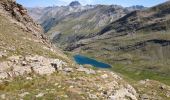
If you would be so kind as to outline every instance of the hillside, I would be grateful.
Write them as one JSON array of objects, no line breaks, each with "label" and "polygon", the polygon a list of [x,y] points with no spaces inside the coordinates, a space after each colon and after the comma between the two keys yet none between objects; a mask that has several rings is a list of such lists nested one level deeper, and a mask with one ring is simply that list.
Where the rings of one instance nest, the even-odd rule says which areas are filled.
[{"label": "hillside", "polygon": [[[126,32],[124,31],[131,33],[129,32],[138,31],[148,31],[152,32],[161,31],[165,31],[169,29],[169,16],[170,2],[166,2],[166,3],[158,5],[154,7],[150,8],[146,10],[139,11],[135,11],[127,15],[112,23],[105,28],[103,30],[101,34],[103,34],[103,33],[111,30],[115,30],[117,32]],[[130,30],[132,31],[129,31]]]},{"label": "hillside", "polygon": [[0,100],[21,100],[19,99],[27,100],[45,100],[55,100],[53,99],[62,100],[88,100],[92,99],[103,100],[114,100],[125,99],[137,100],[138,96],[135,89],[125,81],[121,77],[110,71],[104,69],[102,70],[96,70],[92,69],[92,66],[87,65],[81,66],[77,65],[69,58],[58,48],[53,46],[49,41],[43,34],[41,27],[37,24],[28,16],[27,11],[22,5],[16,3],[15,0],[1,0],[0,3]]}]

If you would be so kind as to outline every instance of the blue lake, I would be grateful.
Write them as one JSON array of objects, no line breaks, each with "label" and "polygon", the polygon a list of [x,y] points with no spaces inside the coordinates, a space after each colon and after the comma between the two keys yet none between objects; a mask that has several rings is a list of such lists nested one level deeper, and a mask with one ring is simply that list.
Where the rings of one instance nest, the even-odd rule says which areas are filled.
[{"label": "blue lake", "polygon": [[75,54],[74,59],[76,62],[76,63],[81,65],[88,64],[98,68],[111,68],[111,65],[101,62],[98,61],[94,59],[81,55],[76,55]]}]

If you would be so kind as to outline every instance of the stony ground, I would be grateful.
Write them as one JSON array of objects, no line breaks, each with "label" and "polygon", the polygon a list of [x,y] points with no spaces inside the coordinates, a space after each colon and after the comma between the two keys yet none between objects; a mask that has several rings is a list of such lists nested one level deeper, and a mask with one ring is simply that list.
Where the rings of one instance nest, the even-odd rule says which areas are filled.
[{"label": "stony ground", "polygon": [[137,100],[137,94],[135,90],[132,86],[128,84],[120,77],[112,72],[105,70],[94,70],[93,71],[92,66],[83,66],[73,65],[77,67],[68,66],[67,63],[61,61],[57,59],[51,59],[40,56],[36,56],[32,57],[29,56],[24,58],[17,56],[13,56],[8,58],[10,59],[7,63],[6,61],[1,63],[1,68],[0,79],[1,77],[0,89],[1,99],[9,99],[11,100],[15,98],[20,99],[29,99],[27,100],[34,99],[55,99],[78,100],[76,99],[83,100],[88,100],[92,99],[97,100],[107,100],[105,99],[112,100]]}]

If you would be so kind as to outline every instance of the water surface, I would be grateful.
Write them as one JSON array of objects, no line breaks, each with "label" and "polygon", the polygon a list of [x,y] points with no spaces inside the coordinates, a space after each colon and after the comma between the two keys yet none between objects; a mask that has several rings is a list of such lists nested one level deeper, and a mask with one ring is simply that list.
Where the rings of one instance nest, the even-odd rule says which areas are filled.
[{"label": "water surface", "polygon": [[101,62],[91,58],[81,55],[76,55],[75,54],[74,59],[76,62],[77,63],[81,65],[88,64],[98,68],[111,68],[111,65]]}]

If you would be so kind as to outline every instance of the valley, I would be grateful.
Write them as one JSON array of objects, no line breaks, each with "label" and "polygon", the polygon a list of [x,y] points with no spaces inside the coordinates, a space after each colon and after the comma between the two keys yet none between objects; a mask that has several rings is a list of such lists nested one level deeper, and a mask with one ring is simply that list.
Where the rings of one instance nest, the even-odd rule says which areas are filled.
[{"label": "valley", "polygon": [[[69,52],[70,57],[76,54],[86,55],[87,57],[94,58],[98,60],[112,65],[111,71],[118,73],[123,77],[129,82],[135,85],[141,80],[147,80],[145,79],[155,80],[165,84],[170,85],[170,73],[169,75],[170,67],[170,59],[169,50],[170,52],[169,16],[170,2],[165,2],[167,3],[160,4],[150,8],[142,7],[144,6],[124,7],[116,5],[96,5],[81,11],[73,10],[77,12],[70,13],[61,19],[59,20],[55,19],[51,20],[53,23],[46,24],[42,23],[42,25],[53,26],[45,33],[50,38],[52,42],[67,52]],[[80,9],[85,6],[79,6],[72,9]],[[141,89],[137,85],[136,89]],[[158,92],[156,88],[154,89]],[[159,83],[155,83],[158,85]]]},{"label": "valley", "polygon": [[141,5],[137,5],[126,7],[114,4],[113,5],[99,4],[82,4],[78,1],[74,1],[67,5],[40,7],[28,7],[26,8],[20,4],[18,4],[19,0],[1,0],[0,3],[0,99],[3,100],[83,100],[170,100],[170,24],[170,0],[152,7],[145,7]]},{"label": "valley", "polygon": [[[146,78],[146,75],[150,79],[161,81],[166,84],[170,84],[169,73],[170,70],[169,65],[169,61],[170,57],[169,52],[170,46],[169,24],[169,14],[168,10],[170,7],[170,3],[168,2],[149,8],[147,8],[142,6],[124,7],[117,5],[96,5],[86,6],[76,5],[73,7],[69,6],[65,6],[61,8],[53,7],[51,11],[55,11],[53,20],[47,20],[52,17],[48,17],[48,19],[42,22],[44,20],[38,20],[43,26],[46,25],[51,28],[46,30],[46,26],[44,27],[47,32],[46,35],[50,38],[52,42],[66,51],[69,51],[80,54],[87,55],[90,57],[106,62],[113,65],[113,71],[119,72],[131,78],[136,74],[135,80],[141,80]],[[62,11],[63,8],[67,9],[67,15],[62,15],[62,19],[58,20],[59,16],[58,11]],[[37,14],[33,12],[31,15]],[[49,11],[47,15],[50,15]],[[73,9],[70,11],[68,10]],[[40,18],[44,19],[43,17]]]}]

